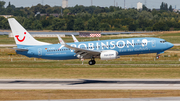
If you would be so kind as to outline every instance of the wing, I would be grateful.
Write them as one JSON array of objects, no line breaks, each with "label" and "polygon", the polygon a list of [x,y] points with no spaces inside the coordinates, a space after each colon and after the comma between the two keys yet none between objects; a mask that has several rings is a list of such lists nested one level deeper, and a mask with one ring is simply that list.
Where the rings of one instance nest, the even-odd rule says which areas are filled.
[{"label": "wing", "polygon": [[66,47],[72,50],[75,50],[73,51],[77,54],[75,55],[79,55],[83,57],[83,58],[86,57],[91,58],[97,56],[99,56],[101,52],[102,51],[97,51],[84,49],[70,46],[71,45],[68,45],[64,42],[60,36],[58,36],[61,41],[61,44]]},{"label": "wing", "polygon": [[73,51],[77,54],[76,55],[88,56],[86,55],[91,56],[99,56],[101,52],[102,51],[97,51],[84,49],[73,47],[69,45],[65,44],[63,44],[64,46],[70,49],[75,50]]},{"label": "wing", "polygon": [[58,34],[57,36],[58,38],[60,43],[63,44],[64,44],[64,41],[62,39]]},{"label": "wing", "polygon": [[79,42],[73,34],[72,35],[74,42]]}]

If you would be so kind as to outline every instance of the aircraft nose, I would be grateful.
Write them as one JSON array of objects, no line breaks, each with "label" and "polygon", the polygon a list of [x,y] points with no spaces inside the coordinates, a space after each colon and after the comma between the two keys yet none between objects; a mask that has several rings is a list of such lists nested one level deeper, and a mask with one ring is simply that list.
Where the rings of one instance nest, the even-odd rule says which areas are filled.
[{"label": "aircraft nose", "polygon": [[174,46],[174,44],[170,43],[169,42],[169,46],[168,44],[169,48],[175,47]]}]

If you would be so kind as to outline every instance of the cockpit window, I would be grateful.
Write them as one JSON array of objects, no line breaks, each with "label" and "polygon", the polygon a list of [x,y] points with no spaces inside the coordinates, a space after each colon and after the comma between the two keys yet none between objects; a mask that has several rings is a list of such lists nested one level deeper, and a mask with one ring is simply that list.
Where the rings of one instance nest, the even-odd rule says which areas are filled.
[{"label": "cockpit window", "polygon": [[165,41],[160,41],[160,43],[164,43],[168,41],[163,40]]}]

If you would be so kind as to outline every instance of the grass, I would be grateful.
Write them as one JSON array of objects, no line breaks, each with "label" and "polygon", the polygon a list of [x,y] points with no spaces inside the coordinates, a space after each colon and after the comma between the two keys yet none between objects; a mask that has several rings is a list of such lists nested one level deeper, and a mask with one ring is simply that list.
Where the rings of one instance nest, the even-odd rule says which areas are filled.
[{"label": "grass", "polygon": [[0,44],[15,44],[14,38],[9,38],[8,35],[0,35]]},{"label": "grass", "polygon": [[[99,65],[89,66],[87,64],[89,60],[84,61],[85,65],[81,65],[81,61],[79,60],[65,60],[67,61],[49,60],[37,59],[34,62],[34,58],[28,58],[24,56],[18,55],[9,55],[11,52],[11,54],[15,54],[14,50],[10,50],[7,48],[0,48],[0,78],[179,78],[180,76],[180,64],[179,60],[180,52],[178,51],[168,51],[163,54],[159,60],[154,60],[156,54],[147,54],[136,56],[138,55],[123,56],[119,59],[114,60],[104,61],[97,59],[97,64],[101,64]],[[179,49],[179,45],[178,47],[174,47],[173,49]],[[163,65],[166,64],[168,65]]]},{"label": "grass", "polygon": [[[154,61],[156,54],[151,54],[139,55],[123,56],[119,59],[107,61],[104,61],[97,59],[97,65],[91,66],[87,65],[87,64],[89,60],[84,61],[85,65],[82,65],[80,60],[68,60],[64,61],[52,60],[48,60],[38,59],[34,60],[34,58],[28,58],[24,56],[18,55],[8,55],[9,53],[13,53],[15,51],[4,48],[0,48],[0,78],[3,79],[25,79],[30,78],[28,79],[34,78],[38,79],[45,78],[54,79],[67,78],[71,79],[72,78],[90,78],[88,79],[97,78],[176,78],[180,78],[180,64],[179,60],[180,52],[178,51],[168,51],[164,54],[161,56],[160,60],[156,60]],[[163,65],[166,64],[168,65]]]},{"label": "grass", "polygon": [[75,78],[82,79],[94,79],[103,78],[108,79],[106,78],[113,79],[125,78],[144,79],[151,78],[151,79],[155,78],[170,79],[179,79],[180,75],[180,68],[176,67],[166,68],[161,67],[161,68],[152,67],[146,68],[141,67],[137,68],[119,68],[115,67],[97,68],[92,68],[84,66],[84,68],[78,68],[74,67],[66,68],[0,68],[0,78],[3,79],[48,79],[46,78],[53,79],[59,79],[64,78],[71,79]]},{"label": "grass", "polygon": [[154,97],[179,97],[180,95],[180,91],[178,90],[158,90],[160,91],[152,90],[0,90],[0,100],[42,100],[59,99],[90,99],[107,98],[137,98]]},{"label": "grass", "polygon": [[171,33],[161,34],[161,36],[180,36],[180,33],[178,32],[176,33]]}]

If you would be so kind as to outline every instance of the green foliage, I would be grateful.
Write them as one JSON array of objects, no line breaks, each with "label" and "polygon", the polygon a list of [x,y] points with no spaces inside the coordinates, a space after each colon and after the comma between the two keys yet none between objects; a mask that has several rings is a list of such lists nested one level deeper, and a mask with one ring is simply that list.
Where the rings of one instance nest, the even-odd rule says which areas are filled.
[{"label": "green foliage", "polygon": [[173,10],[172,5],[170,5],[169,10],[170,11],[172,12]]},{"label": "green foliage", "polygon": [[168,4],[163,2],[162,3],[160,7],[160,11],[161,10],[167,11],[168,9]]},{"label": "green foliage", "polygon": [[8,22],[6,18],[2,17],[0,17],[0,29],[8,29],[9,27],[8,23],[7,25]]},{"label": "green foliage", "polygon": [[88,30],[94,31],[92,30],[97,31],[99,30],[99,20],[93,17],[94,18],[89,19],[88,21],[88,25],[87,26]]},{"label": "green foliage", "polygon": [[164,22],[157,22],[159,23],[155,23],[153,27],[153,30],[156,31],[164,31],[165,29],[165,31],[169,30],[169,29],[168,25]]},{"label": "green foliage", "polygon": [[5,2],[4,1],[0,1],[0,9],[3,9],[5,4]]},{"label": "green foliage", "polygon": [[100,30],[104,31],[108,31],[110,29],[110,25],[107,23],[101,23],[100,26]]},{"label": "green foliage", "polygon": [[84,24],[81,18],[79,18],[75,20],[74,23],[73,29],[76,30],[84,30],[85,28]]},{"label": "green foliage", "polygon": [[131,23],[130,25],[129,23],[129,31],[136,31],[137,28],[135,24]]},{"label": "green foliage", "polygon": [[55,30],[65,30],[66,28],[66,20],[57,18],[54,18],[52,22],[52,29]]},{"label": "green foliage", "polygon": [[[37,30],[79,30],[84,31],[82,30],[96,31],[103,30],[107,31],[112,30],[126,31],[130,30],[133,31],[137,30],[140,31],[145,30],[149,31],[156,30],[154,31],[175,30],[180,30],[180,14],[176,12],[177,13],[173,12],[173,10],[171,4],[168,8],[168,4],[163,2],[162,3],[160,7],[160,11],[153,9],[152,11],[149,9],[144,5],[142,10],[137,10],[133,8],[125,9],[127,10],[120,8],[122,7],[116,7],[112,6],[108,7],[90,6],[88,7],[80,5],[77,5],[73,7],[69,7],[64,9],[60,6],[56,6],[52,7],[48,5],[44,5],[38,4],[34,6],[30,7],[16,7],[12,4],[9,2],[7,7],[4,7],[5,3],[4,1],[0,1],[0,14],[3,15],[13,15],[26,29]],[[8,24],[7,19],[3,18],[0,18],[0,29],[9,29],[9,25]],[[56,17],[52,15],[56,13]]]}]

